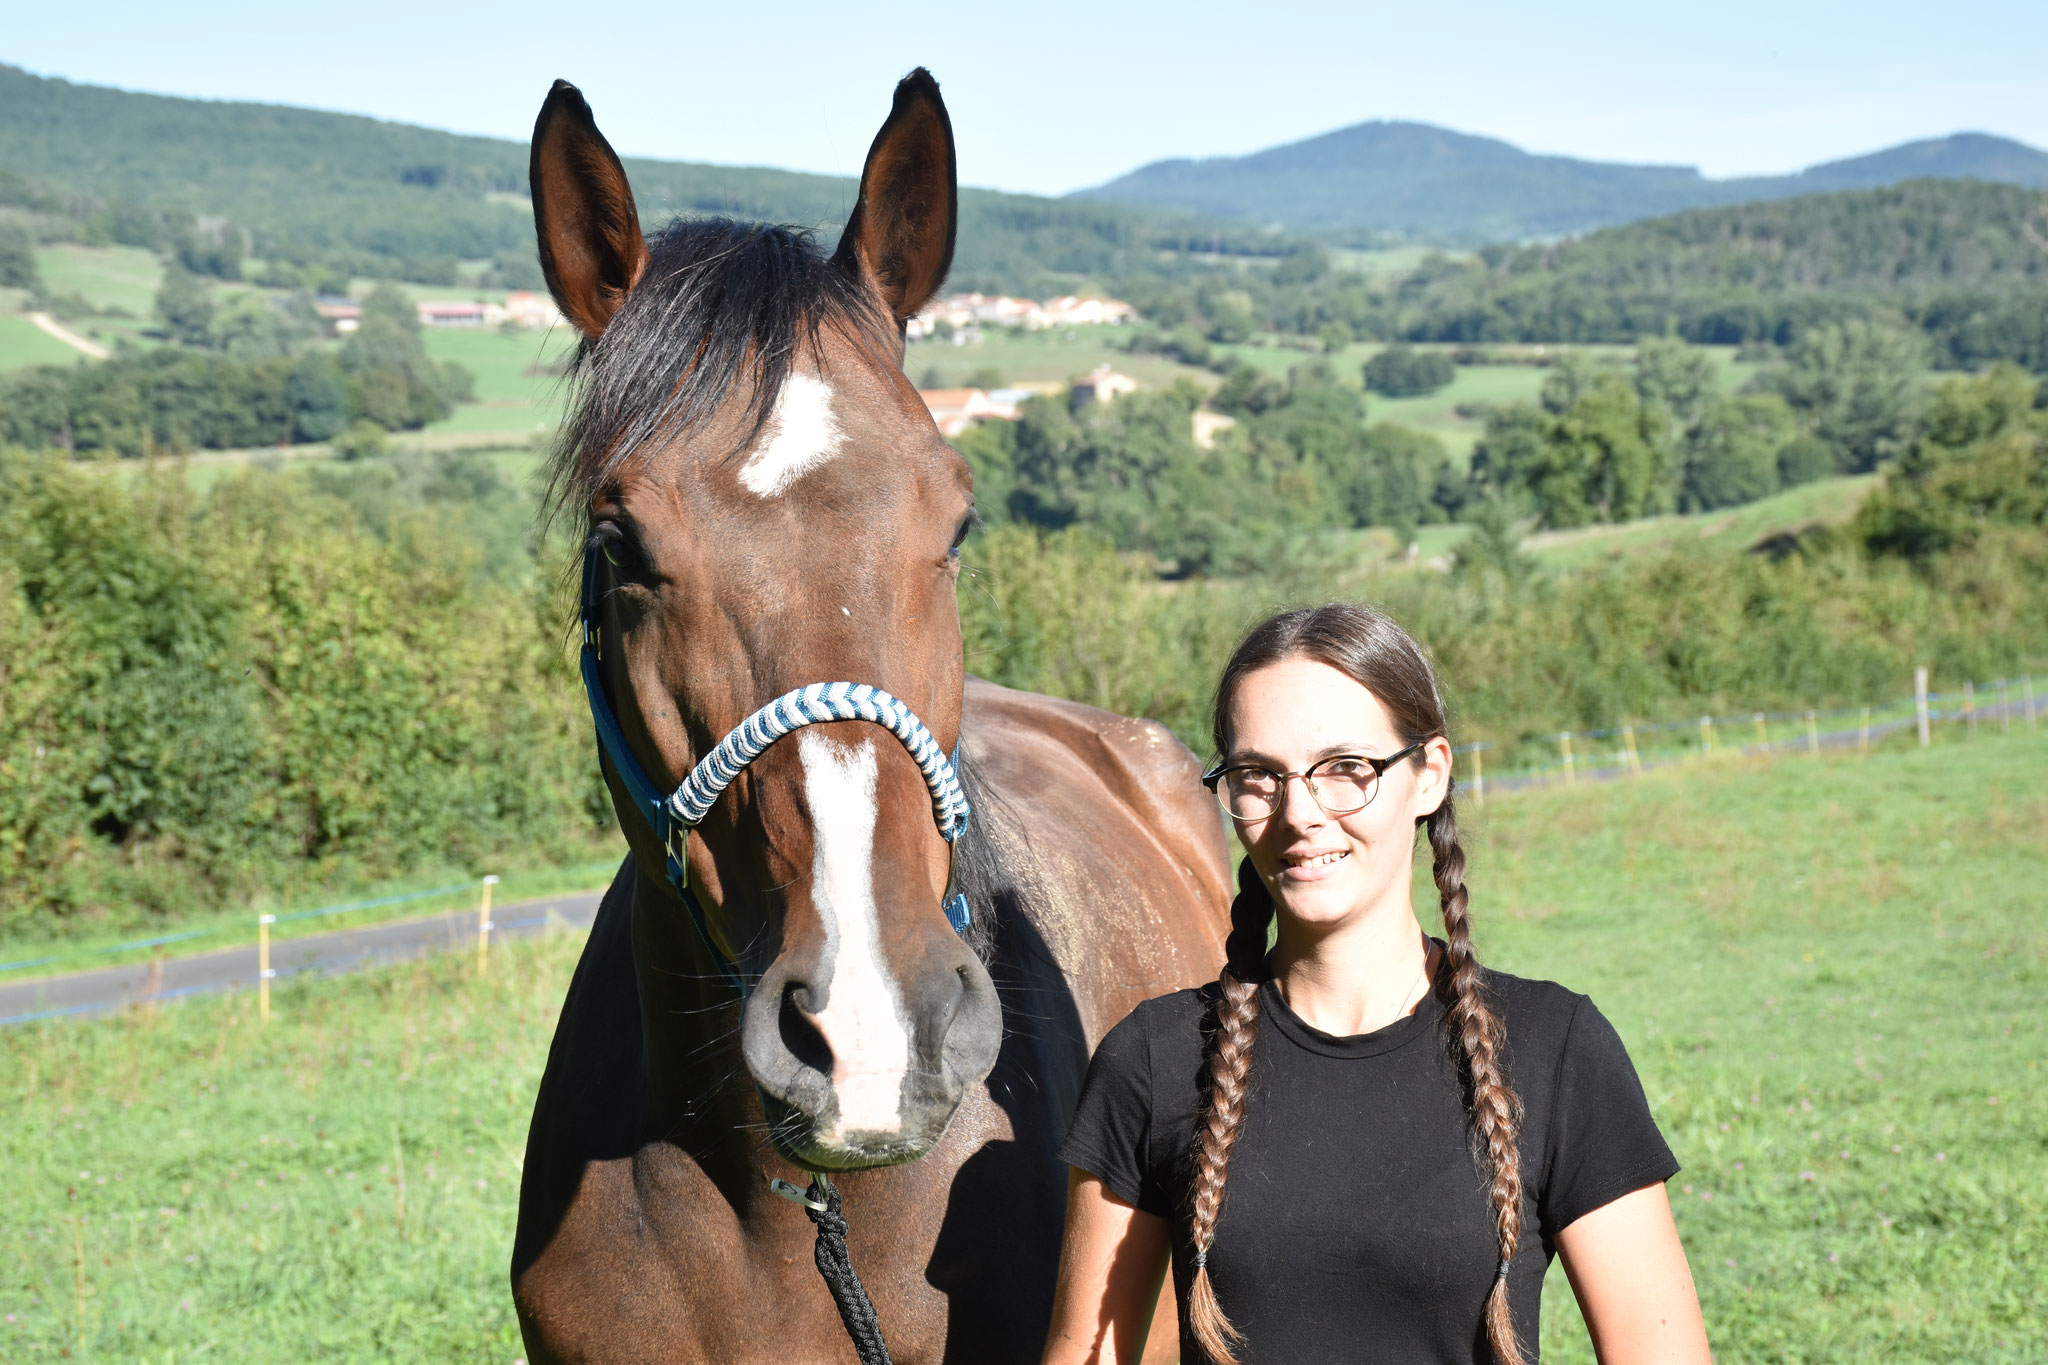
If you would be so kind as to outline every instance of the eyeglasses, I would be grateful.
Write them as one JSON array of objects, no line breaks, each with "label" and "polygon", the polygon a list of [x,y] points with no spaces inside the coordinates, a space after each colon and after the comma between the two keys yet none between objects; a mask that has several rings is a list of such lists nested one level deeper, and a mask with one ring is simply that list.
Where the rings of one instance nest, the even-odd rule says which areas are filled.
[{"label": "eyeglasses", "polygon": [[1217,794],[1227,814],[1239,822],[1268,818],[1281,807],[1289,780],[1302,777],[1310,793],[1325,813],[1334,817],[1354,813],[1370,803],[1386,770],[1424,748],[1427,741],[1418,741],[1385,758],[1348,754],[1330,756],[1299,772],[1278,772],[1256,765],[1221,766],[1203,775],[1203,784]]}]

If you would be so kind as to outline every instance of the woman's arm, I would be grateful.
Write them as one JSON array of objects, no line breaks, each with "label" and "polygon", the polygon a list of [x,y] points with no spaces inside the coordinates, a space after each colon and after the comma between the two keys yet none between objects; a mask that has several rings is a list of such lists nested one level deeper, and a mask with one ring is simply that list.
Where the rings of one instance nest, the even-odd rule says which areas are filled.
[{"label": "woman's arm", "polygon": [[1111,1192],[1098,1176],[1071,1167],[1066,1229],[1050,1333],[1044,1357],[1045,1365],[1133,1365],[1141,1359],[1168,1260],[1168,1224],[1162,1217],[1141,1211]]},{"label": "woman's arm", "polygon": [[1557,1234],[1558,1248],[1601,1365],[1707,1365],[1711,1358],[1694,1284],[1662,1183],[1639,1189],[1578,1218]]}]

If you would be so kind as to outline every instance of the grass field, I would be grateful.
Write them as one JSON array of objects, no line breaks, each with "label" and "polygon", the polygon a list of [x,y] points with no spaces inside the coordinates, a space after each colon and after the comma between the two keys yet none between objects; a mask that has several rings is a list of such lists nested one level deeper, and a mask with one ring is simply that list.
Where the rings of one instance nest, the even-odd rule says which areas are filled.
[{"label": "grass field", "polygon": [[0,370],[42,365],[66,365],[86,359],[81,353],[39,329],[25,316],[0,314]]},{"label": "grass field", "polygon": [[[2036,1361],[2048,1359],[2048,1193],[2041,1188],[2048,1096],[2041,1083],[2048,934],[2039,889],[2048,873],[2048,739],[2021,732],[1855,757],[1694,764],[1627,782],[1552,789],[1472,809],[1474,914],[1482,954],[1503,969],[1560,980],[1591,995],[1627,1039],[1659,1121],[1685,1169],[1670,1189],[1721,1361]],[[195,1002],[97,1024],[60,1024],[0,1033],[0,1162],[16,1175],[0,1220],[0,1358],[136,1360],[512,1360],[519,1352],[504,1280],[528,1107],[579,941],[567,935],[498,952],[481,982],[461,956],[279,990],[276,1021],[260,1030],[246,997]],[[1591,1361],[1562,1272],[1553,1271],[1543,1333],[1546,1360]]]},{"label": "grass field", "polygon": [[61,244],[39,248],[36,256],[46,289],[55,296],[77,293],[98,308],[120,308],[142,319],[151,316],[162,280],[163,269],[154,251],[130,247],[97,247]]},{"label": "grass field", "polygon": [[1750,503],[1706,513],[1660,516],[1619,524],[1538,533],[1528,538],[1523,547],[1546,562],[1572,568],[1610,556],[1666,549],[1681,544],[1712,545],[1721,548],[1748,548],[1773,535],[1809,526],[1837,524],[1848,519],[1877,485],[1880,475],[1838,476],[1798,486]]},{"label": "grass field", "polygon": [[502,332],[495,329],[428,328],[422,334],[427,352],[436,360],[461,362],[476,378],[476,403],[460,405],[450,417],[427,428],[427,438],[449,435],[501,434],[522,440],[553,431],[560,421],[566,391],[558,369],[575,345],[575,333],[565,325],[546,332]]}]

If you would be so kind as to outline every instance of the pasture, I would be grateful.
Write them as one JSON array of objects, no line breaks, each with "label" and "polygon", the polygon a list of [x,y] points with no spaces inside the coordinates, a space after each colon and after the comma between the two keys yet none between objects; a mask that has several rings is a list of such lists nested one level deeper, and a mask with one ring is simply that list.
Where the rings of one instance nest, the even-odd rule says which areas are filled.
[{"label": "pasture", "polygon": [[[1658,1118],[1686,1170],[1670,1186],[1719,1359],[1746,1361],[2040,1361],[2039,1323],[2048,1316],[2048,1197],[2039,1186],[2048,1111],[2040,1076],[2048,932],[2038,891],[2048,867],[2048,739],[1990,728],[1976,738],[1856,755],[1694,763],[1628,781],[1549,789],[1472,807],[1474,915],[1481,953],[1503,969],[1560,980],[1592,996],[1628,1040]],[[562,936],[496,951],[485,979],[460,955],[337,981],[286,984],[267,1030],[246,996],[199,1001],[95,1024],[51,1025],[0,1033],[0,1160],[16,1179],[0,1221],[0,1357],[260,1361],[309,1358],[509,1361],[520,1354],[504,1278],[528,1108],[579,941]],[[1553,1271],[1543,1332],[1546,1360],[1591,1361],[1562,1272]]]}]

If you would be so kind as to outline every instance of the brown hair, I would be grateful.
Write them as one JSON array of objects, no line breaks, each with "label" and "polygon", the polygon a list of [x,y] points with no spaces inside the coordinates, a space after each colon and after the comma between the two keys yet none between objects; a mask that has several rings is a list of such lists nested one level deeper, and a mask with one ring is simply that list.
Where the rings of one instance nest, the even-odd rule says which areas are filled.
[{"label": "brown hair", "polygon": [[[1484,1308],[1488,1338],[1501,1365],[1525,1365],[1509,1312],[1506,1273],[1521,1237],[1521,1192],[1518,1137],[1522,1107],[1505,1071],[1505,1028],[1488,1000],[1470,934],[1465,854],[1459,840],[1450,790],[1441,806],[1424,821],[1444,920],[1448,980],[1445,985],[1448,1034],[1460,1070],[1496,1225],[1500,1267]],[[1189,1323],[1204,1352],[1218,1365],[1237,1365],[1232,1343],[1242,1338],[1218,1304],[1206,1264],[1225,1194],[1230,1153],[1242,1128],[1268,933],[1275,912],[1270,893],[1248,859],[1241,865],[1207,1064],[1209,1085],[1192,1158],[1190,1234],[1196,1261],[1187,1306]],[[1218,754],[1229,753],[1228,706],[1238,684],[1251,672],[1289,659],[1308,658],[1344,672],[1379,699],[1404,743],[1447,734],[1443,704],[1433,671],[1418,644],[1386,615],[1366,607],[1335,604],[1283,613],[1257,626],[1239,643],[1220,679],[1214,711],[1214,738]]]}]

